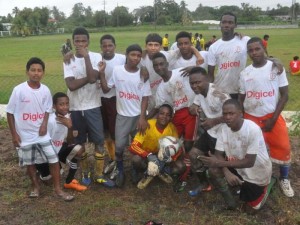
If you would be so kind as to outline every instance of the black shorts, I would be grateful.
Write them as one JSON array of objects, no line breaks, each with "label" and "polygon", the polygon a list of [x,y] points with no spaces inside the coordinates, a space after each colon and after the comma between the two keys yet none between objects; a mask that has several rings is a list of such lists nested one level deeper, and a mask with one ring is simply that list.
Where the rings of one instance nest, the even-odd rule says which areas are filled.
[{"label": "black shorts", "polygon": [[205,153],[208,153],[209,150],[213,155],[215,151],[215,148],[217,139],[210,136],[207,132],[208,131],[204,131],[203,135],[202,133],[199,139],[195,142],[194,147],[198,148],[200,150]]}]

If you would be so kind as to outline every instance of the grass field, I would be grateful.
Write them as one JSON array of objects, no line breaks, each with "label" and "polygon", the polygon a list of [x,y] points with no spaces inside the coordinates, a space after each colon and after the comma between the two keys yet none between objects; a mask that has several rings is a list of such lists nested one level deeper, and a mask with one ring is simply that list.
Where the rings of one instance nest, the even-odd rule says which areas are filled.
[{"label": "grass field", "polygon": [[[63,79],[62,58],[60,51],[60,47],[64,42],[66,38],[71,38],[71,34],[66,34],[62,35],[56,35],[10,38],[0,38],[0,49],[2,49],[0,53],[0,80],[0,104],[6,104],[14,86],[19,83],[26,80],[25,71],[25,65],[29,58],[33,56],[37,56],[43,59],[46,64],[46,75],[43,82],[50,87],[52,93],[59,91],[65,91],[66,87]],[[265,33],[270,35],[268,50],[269,54],[280,59],[286,68],[288,68],[288,64],[294,55],[300,55],[299,41],[300,33],[300,29],[271,29],[269,30],[236,30],[246,35],[262,37]],[[115,36],[117,44],[117,52],[124,53],[127,46],[134,43],[144,46],[144,40],[148,32],[155,32],[155,29],[147,31],[115,31],[110,33]],[[285,110],[298,110],[300,106],[300,100],[298,97],[300,94],[300,77],[289,77],[290,85],[290,100]],[[91,33],[90,42],[90,50],[99,52],[99,39],[105,33]],[[220,30],[197,31],[202,33],[207,42],[214,33],[219,39],[220,35]],[[165,31],[167,32],[158,31],[162,37],[166,32],[169,33],[169,38],[171,42],[175,39],[175,36],[178,31]]]}]

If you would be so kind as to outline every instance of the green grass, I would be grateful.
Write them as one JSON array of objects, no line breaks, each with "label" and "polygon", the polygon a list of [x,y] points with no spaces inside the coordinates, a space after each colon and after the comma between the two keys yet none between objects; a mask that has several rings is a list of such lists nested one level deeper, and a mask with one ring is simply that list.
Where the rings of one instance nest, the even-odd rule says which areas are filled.
[{"label": "green grass", "polygon": [[[36,56],[42,58],[46,64],[46,75],[43,82],[50,87],[52,93],[59,91],[66,91],[66,87],[63,78],[62,57],[60,52],[60,48],[66,38],[71,38],[71,34],[64,34],[62,35],[32,36],[30,37],[0,38],[0,46],[1,50],[0,55],[1,60],[0,63],[0,104],[4,104],[8,102],[9,97],[14,86],[26,80],[25,69],[26,63],[30,57]],[[299,45],[300,29],[271,29],[269,30],[236,30],[246,35],[262,37],[265,33],[270,35],[268,51],[270,55],[280,59],[288,71],[288,64],[294,55],[299,55]],[[146,36],[150,32],[154,32],[154,28],[149,27],[149,31],[142,30],[142,31],[135,30],[129,31],[109,31],[116,38],[117,46],[117,52],[124,53],[127,46],[134,43],[140,44],[142,46],[146,45],[144,41]],[[286,110],[297,110],[300,106],[300,99],[298,98],[300,91],[298,87],[300,83],[300,77],[289,77],[290,87],[290,98]],[[99,39],[105,32],[99,33],[90,33],[90,50],[99,52]],[[205,30],[196,32],[202,33],[207,42],[214,33],[219,39],[220,35],[220,30]],[[172,43],[179,29],[176,30],[167,30],[158,29],[158,33],[162,36],[166,33],[169,33],[170,42]],[[191,31],[195,33],[196,29]]]}]

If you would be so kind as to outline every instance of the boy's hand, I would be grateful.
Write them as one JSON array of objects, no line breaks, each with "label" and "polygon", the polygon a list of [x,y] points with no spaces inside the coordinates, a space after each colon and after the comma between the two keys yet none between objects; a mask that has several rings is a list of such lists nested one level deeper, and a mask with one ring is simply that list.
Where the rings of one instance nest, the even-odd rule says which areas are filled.
[{"label": "boy's hand", "polygon": [[17,133],[13,135],[12,140],[14,147],[20,147],[21,139],[20,137]]},{"label": "boy's hand", "polygon": [[149,73],[146,67],[142,66],[140,69],[140,78],[146,82],[149,78]]},{"label": "boy's hand", "polygon": [[88,51],[89,53],[88,48],[82,47],[76,47],[76,55],[81,55],[79,56],[87,57],[88,55]]},{"label": "boy's hand", "polygon": [[104,72],[105,71],[106,65],[105,61],[100,61],[98,64],[99,73],[100,72]]},{"label": "boy's hand", "polygon": [[69,52],[65,54],[63,58],[63,62],[67,65],[69,65],[72,59],[74,61],[75,60],[74,53],[71,51],[69,51]]},{"label": "boy's hand", "polygon": [[45,136],[47,133],[47,124],[46,126],[43,122],[42,125],[40,127],[39,132],[39,136]]},{"label": "boy's hand", "polygon": [[137,128],[138,132],[139,132],[143,135],[144,135],[147,128],[149,128],[149,124],[148,124],[147,120],[140,117],[140,119],[138,121]]},{"label": "boy's hand", "polygon": [[65,126],[69,129],[72,128],[72,121],[71,119],[59,114],[58,114],[56,118],[56,122],[57,121]]}]

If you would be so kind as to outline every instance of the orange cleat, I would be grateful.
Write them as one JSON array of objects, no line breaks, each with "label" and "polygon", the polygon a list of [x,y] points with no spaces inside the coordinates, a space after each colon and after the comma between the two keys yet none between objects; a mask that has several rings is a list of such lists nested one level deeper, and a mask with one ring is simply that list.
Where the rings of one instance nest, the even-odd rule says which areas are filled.
[{"label": "orange cleat", "polygon": [[75,179],[73,179],[71,183],[67,184],[67,183],[64,184],[64,188],[69,189],[73,189],[79,191],[84,191],[88,188],[87,187],[82,185]]}]

